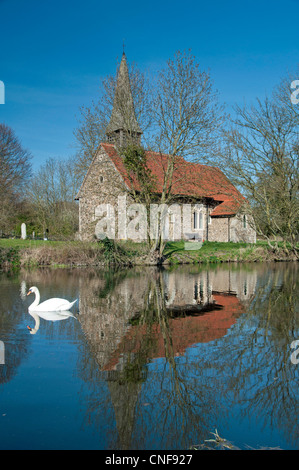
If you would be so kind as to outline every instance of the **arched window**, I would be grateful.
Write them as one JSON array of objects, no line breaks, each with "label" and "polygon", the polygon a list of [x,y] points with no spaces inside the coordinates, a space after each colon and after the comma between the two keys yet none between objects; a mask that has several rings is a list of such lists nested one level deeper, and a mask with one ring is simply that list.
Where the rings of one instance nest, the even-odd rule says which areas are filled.
[{"label": "arched window", "polygon": [[243,227],[246,228],[247,228],[247,222],[246,215],[244,215],[243,218]]}]

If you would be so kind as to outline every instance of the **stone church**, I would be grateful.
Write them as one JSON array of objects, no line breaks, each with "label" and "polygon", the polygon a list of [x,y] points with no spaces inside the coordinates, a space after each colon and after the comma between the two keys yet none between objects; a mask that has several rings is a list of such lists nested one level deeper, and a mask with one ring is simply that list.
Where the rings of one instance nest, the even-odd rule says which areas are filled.
[{"label": "stone church", "polygon": [[[140,217],[143,208],[132,200],[132,190],[138,191],[138,182],[128,175],[120,150],[129,139],[140,145],[142,132],[136,118],[126,58],[124,53],[119,68],[111,118],[106,130],[107,141],[100,144],[85,176],[76,198],[79,202],[79,235],[81,240],[92,240],[96,238],[130,239],[141,241],[146,239],[146,232],[143,222],[149,220],[147,216]],[[190,240],[232,242],[243,241],[255,244],[256,234],[250,217],[246,212],[247,201],[218,168],[189,162],[181,157],[177,157],[173,178],[172,191],[173,201],[170,207],[166,208],[166,220],[163,235],[166,240]],[[162,192],[165,170],[169,156],[159,152],[145,151],[147,166],[155,180],[155,191],[158,196]],[[153,204],[153,214],[158,218],[160,210],[158,204]]]}]

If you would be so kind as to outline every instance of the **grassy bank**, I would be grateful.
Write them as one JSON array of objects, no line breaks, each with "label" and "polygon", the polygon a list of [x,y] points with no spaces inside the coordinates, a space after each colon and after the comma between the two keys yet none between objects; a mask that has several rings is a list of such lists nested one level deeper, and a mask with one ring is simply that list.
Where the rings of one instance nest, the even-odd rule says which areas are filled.
[{"label": "grassy bank", "polygon": [[[49,266],[55,267],[106,266],[110,264],[126,266],[149,264],[146,244],[127,241],[118,243],[108,240],[103,242],[57,241],[31,240],[7,239],[0,239],[0,268],[36,267]],[[205,242],[199,250],[186,250],[184,242],[168,242],[165,247],[163,259],[165,264],[175,265],[182,264],[237,262],[288,261],[287,260],[295,259],[282,248],[277,252],[273,252],[266,242],[258,242],[257,244],[233,243]]]},{"label": "grassy bank", "polygon": [[145,244],[138,244],[130,242],[118,243],[108,240],[104,242],[95,242],[91,243],[76,241],[57,241],[6,239],[0,239],[0,268],[35,267],[51,266],[53,267],[104,266],[108,264],[116,264],[132,266],[138,257],[146,255],[146,248]]},{"label": "grassy bank", "polygon": [[282,245],[277,252],[273,251],[266,242],[259,241],[255,244],[226,242],[204,242],[202,246],[199,250],[186,250],[184,242],[181,242],[169,242],[166,246],[164,253],[169,264],[194,263],[210,263],[233,262],[251,262],[274,261],[283,261],[294,260],[295,256],[285,251]]}]

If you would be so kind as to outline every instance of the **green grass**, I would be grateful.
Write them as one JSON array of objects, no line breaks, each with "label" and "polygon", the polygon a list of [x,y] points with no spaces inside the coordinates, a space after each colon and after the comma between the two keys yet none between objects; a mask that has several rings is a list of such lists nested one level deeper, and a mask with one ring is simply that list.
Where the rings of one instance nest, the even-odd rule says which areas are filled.
[{"label": "green grass", "polygon": [[[242,242],[238,243],[228,242],[204,242],[202,246],[199,250],[194,250],[198,253],[205,254],[209,253],[209,254],[221,251],[229,252],[238,250],[241,248],[246,248],[252,245]],[[164,252],[164,256],[168,256],[173,253],[186,253],[184,246],[184,241],[180,241],[176,242],[168,242],[165,247]]]},{"label": "green grass", "polygon": [[35,248],[43,246],[65,246],[67,242],[68,243],[76,243],[74,242],[56,241],[52,241],[46,240],[48,241],[40,240],[34,240],[28,239],[24,240],[20,239],[0,239],[0,248],[16,248],[20,249],[27,248]]},{"label": "green grass", "polygon": [[[63,241],[41,240],[36,240],[28,239],[24,240],[20,239],[8,239],[0,238],[0,248],[9,248],[24,249],[29,248],[31,249],[43,247],[50,247],[61,248],[82,246],[86,247],[95,248],[101,246],[102,242],[95,241],[87,242],[75,241],[77,240],[69,241]],[[146,250],[146,243],[136,243],[132,241],[128,240],[129,241],[121,241],[117,242],[118,245],[129,251],[133,251],[137,253],[144,253]]]},{"label": "green grass", "polygon": [[165,247],[164,251],[164,255],[170,264],[178,264],[183,262],[194,263],[215,263],[231,261],[262,261],[269,258],[269,248],[266,242],[258,242],[255,244],[251,244],[243,242],[236,243],[230,242],[204,242],[201,248],[197,250],[185,250],[184,241],[177,242],[168,242]]}]

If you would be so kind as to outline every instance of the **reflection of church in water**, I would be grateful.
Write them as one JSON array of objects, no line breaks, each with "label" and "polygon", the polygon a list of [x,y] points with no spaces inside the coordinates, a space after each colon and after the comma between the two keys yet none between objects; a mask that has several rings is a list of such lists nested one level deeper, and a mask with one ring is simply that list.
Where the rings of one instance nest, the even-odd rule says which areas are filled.
[{"label": "reflection of church in water", "polygon": [[185,354],[187,349],[199,343],[206,343],[221,339],[235,323],[240,315],[245,312],[246,304],[251,298],[256,286],[256,271],[249,272],[240,269],[220,268],[213,270],[200,271],[190,268],[177,271],[164,270],[159,271],[155,268],[144,268],[122,273],[99,275],[95,272],[91,272],[88,278],[81,279],[82,285],[80,292],[80,321],[103,378],[107,380],[114,409],[121,448],[129,448],[134,422],[134,411],[144,378],[146,364],[158,358],[172,359]]},{"label": "reflection of church in water", "polygon": [[[147,309],[159,307],[152,302],[155,295],[160,297],[160,306],[168,318],[168,327],[172,337],[174,355],[184,354],[186,349],[198,343],[203,343],[215,340],[224,336],[245,308],[254,291],[256,283],[256,274],[239,270],[222,269],[202,271],[198,273],[164,270],[159,272],[154,267],[126,274],[119,272],[104,278],[91,273],[88,282],[84,282],[80,295],[80,321],[96,355],[100,370],[122,370],[126,353],[139,353],[142,349],[142,337],[148,329]],[[148,360],[165,356],[159,323],[158,318],[151,331],[157,340],[149,352]]]}]

